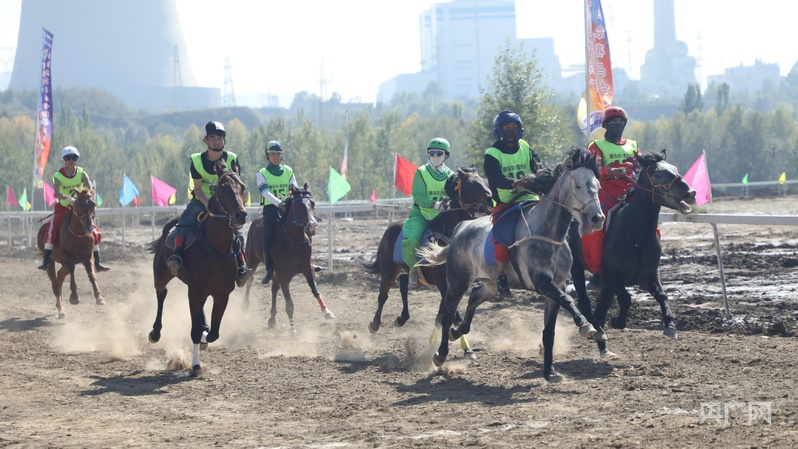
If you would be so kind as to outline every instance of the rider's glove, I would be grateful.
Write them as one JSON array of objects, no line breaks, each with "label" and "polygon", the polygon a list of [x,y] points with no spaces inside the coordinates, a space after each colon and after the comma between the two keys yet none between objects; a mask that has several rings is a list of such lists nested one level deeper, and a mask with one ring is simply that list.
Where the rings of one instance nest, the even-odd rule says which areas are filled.
[{"label": "rider's glove", "polygon": [[76,201],[75,198],[70,196],[71,197],[67,197],[68,202],[69,200],[70,205],[74,205],[75,201]]},{"label": "rider's glove", "polygon": [[446,208],[444,203],[440,201],[436,201],[433,205],[433,208],[439,211],[444,211]]},{"label": "rider's glove", "polygon": [[281,202],[278,204],[278,208],[282,211],[284,212],[286,210],[286,206],[285,202]]}]

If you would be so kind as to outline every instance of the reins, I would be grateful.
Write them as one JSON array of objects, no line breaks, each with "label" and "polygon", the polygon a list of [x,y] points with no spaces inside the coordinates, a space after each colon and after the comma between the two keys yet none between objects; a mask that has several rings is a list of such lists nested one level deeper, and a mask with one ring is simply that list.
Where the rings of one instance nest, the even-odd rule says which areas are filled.
[{"label": "reins", "polygon": [[[209,218],[228,219],[228,226],[232,229],[240,229],[243,225],[240,226],[235,223],[235,217],[226,210],[221,202],[217,197],[215,193],[211,199],[207,211],[198,213],[197,218],[198,222],[202,222]],[[214,205],[221,210],[221,213],[216,213],[211,210]],[[223,174],[220,178],[227,176],[233,176],[236,172],[229,172]]]},{"label": "reins", "polygon": [[[72,221],[71,219],[69,225],[67,228],[72,235],[79,238],[82,237],[91,237],[92,231],[91,229],[86,230],[85,234],[79,234],[75,233],[72,229]],[[81,225],[85,231],[85,225],[83,225],[83,216],[91,216],[91,212],[87,212],[82,215],[78,215],[73,205],[73,207],[70,208],[73,214],[78,220]]]},{"label": "reins", "polygon": [[[633,177],[625,176],[618,178],[630,183],[630,185],[634,188],[651,194],[651,202],[656,205],[655,194],[661,197],[665,197],[669,192],[671,187],[678,181],[682,179],[681,175],[676,176],[668,183],[655,184],[648,169],[644,169],[647,178],[651,185],[651,189],[640,184]],[[662,188],[663,193],[656,192],[657,188]]]},{"label": "reins", "polygon": [[290,216],[287,221],[299,229],[301,229],[305,238],[302,240],[293,239],[288,233],[287,227],[285,228],[286,237],[294,243],[305,243],[309,242],[311,237],[308,233],[308,228],[312,222],[311,216],[311,212],[308,208],[308,221],[306,222],[301,219],[298,214],[297,207],[293,204],[298,201],[301,202],[307,199],[313,199],[309,194],[304,194],[299,197],[292,197],[290,201]]}]

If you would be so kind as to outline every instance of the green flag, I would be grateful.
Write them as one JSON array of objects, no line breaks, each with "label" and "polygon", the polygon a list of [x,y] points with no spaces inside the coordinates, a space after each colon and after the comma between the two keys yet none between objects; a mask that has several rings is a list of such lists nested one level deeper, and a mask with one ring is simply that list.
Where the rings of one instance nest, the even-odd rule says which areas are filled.
[{"label": "green flag", "polygon": [[22,209],[24,211],[30,210],[31,209],[31,205],[27,200],[27,194],[26,187],[18,200],[19,205]]},{"label": "green flag", "polygon": [[103,200],[101,196],[95,190],[96,202],[96,203],[98,207],[102,206],[103,202]]},{"label": "green flag", "polygon": [[328,197],[331,205],[346,195],[351,189],[350,185],[342,175],[337,172],[334,168],[330,166],[330,173],[328,183]]},{"label": "green flag", "polygon": [[746,173],[742,179],[742,184],[744,185],[748,185],[748,173]]}]

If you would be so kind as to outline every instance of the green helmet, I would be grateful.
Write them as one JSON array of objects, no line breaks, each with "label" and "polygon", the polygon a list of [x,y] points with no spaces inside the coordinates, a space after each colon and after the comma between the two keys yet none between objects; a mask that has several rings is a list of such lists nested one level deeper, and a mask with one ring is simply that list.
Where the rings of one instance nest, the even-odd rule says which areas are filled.
[{"label": "green helmet", "polygon": [[427,149],[439,149],[444,151],[448,156],[450,152],[450,144],[446,139],[437,137],[431,140],[427,146]]},{"label": "green helmet", "polygon": [[273,153],[282,153],[283,151],[282,147],[279,141],[273,140],[267,143],[265,150],[266,154]]}]

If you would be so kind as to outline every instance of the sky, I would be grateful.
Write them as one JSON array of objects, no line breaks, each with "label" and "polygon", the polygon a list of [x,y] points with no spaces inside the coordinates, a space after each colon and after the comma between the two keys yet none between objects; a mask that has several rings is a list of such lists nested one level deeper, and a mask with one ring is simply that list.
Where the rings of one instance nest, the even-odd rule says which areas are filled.
[{"label": "sky", "polygon": [[[296,92],[305,91],[328,98],[334,92],[340,94],[342,101],[375,101],[379,85],[397,75],[418,72],[420,67],[419,16],[421,12],[444,0],[307,0],[303,1],[243,0],[176,0],[191,64],[200,86],[224,88],[226,61],[229,61],[235,97],[242,100],[255,93],[276,95],[285,106]],[[676,38],[687,43],[689,54],[699,60],[700,66],[696,74],[705,87],[707,75],[722,74],[725,67],[753,65],[756,60],[778,64],[782,75],[786,75],[798,59],[798,50],[792,30],[798,13],[798,4],[781,0],[759,0],[754,3],[737,0],[675,0]],[[553,37],[555,51],[562,67],[584,64],[584,0],[516,0],[517,38]],[[602,5],[606,18],[613,66],[626,69],[637,80],[647,51],[653,46],[653,0],[603,0]],[[4,8],[0,20],[0,73],[11,71],[18,30],[20,0],[0,0]],[[0,88],[8,82],[6,75],[0,79]]]}]

